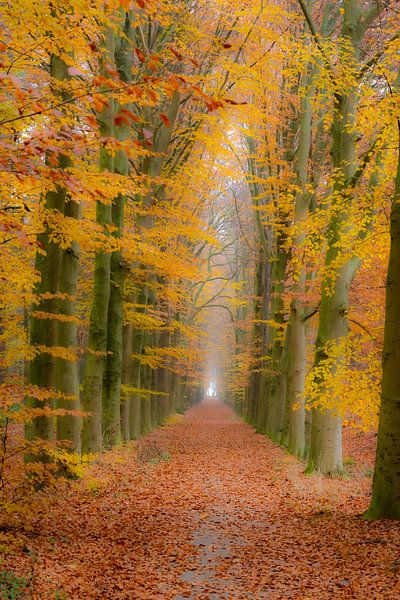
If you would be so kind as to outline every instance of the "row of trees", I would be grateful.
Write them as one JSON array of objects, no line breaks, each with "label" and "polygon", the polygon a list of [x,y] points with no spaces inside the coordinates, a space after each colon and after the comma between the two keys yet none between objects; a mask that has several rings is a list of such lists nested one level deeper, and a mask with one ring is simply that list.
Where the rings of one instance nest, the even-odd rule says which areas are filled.
[{"label": "row of trees", "polygon": [[[399,518],[397,376],[394,372],[397,355],[397,285],[395,261],[398,200],[398,19],[395,4],[371,1],[299,2],[287,6],[284,20],[275,19],[275,38],[259,40],[270,60],[250,62],[249,76],[253,85],[254,117],[243,133],[240,161],[255,214],[253,232],[259,239],[251,264],[256,276],[247,293],[255,299],[248,303],[247,316],[254,325],[252,332],[236,345],[236,362],[231,387],[235,392],[235,408],[257,429],[308,462],[308,470],[331,474],[343,471],[342,430],[344,422],[366,430],[377,425],[381,371],[380,359],[384,334],[383,389],[374,495],[369,515],[373,518],[384,516]],[[389,245],[390,259],[387,284],[386,327],[383,333],[383,292]],[[247,384],[237,387],[237,369],[241,370]],[[391,210],[391,246],[386,224]],[[237,327],[242,329],[242,318],[237,314]]]},{"label": "row of trees", "polygon": [[[73,469],[81,453],[92,455],[144,434],[201,397],[206,347],[203,320],[212,303],[207,283],[212,277],[210,260],[221,252],[216,234],[218,228],[208,198],[213,184],[203,157],[205,137],[215,110],[236,104],[227,96],[230,81],[223,54],[230,49],[229,39],[240,8],[215,5],[211,11],[197,2],[168,3],[147,1],[134,3],[113,0],[101,6],[88,0],[67,3],[10,3],[3,16],[4,25],[1,118],[2,131],[1,162],[5,176],[2,183],[1,232],[3,277],[1,282],[2,392],[2,474],[5,503],[23,496],[27,487],[45,482],[62,468]],[[20,468],[16,458],[22,454],[26,458],[25,477],[17,486]],[[221,63],[221,80],[213,81],[213,69]]]},{"label": "row of trees", "polygon": [[[383,398],[372,516],[398,516],[396,368],[397,352],[397,257],[399,26],[395,2],[302,0],[273,3],[182,0],[172,6],[159,0],[111,0],[102,6],[87,0],[69,2],[11,3],[4,11],[0,162],[4,173],[0,216],[2,277],[0,295],[2,361],[1,382],[2,485],[6,498],[18,498],[26,487],[55,475],[61,461],[71,466],[83,454],[93,454],[143,435],[203,396],[209,385],[260,431],[308,462],[308,469],[333,474],[342,470],[342,423],[368,429],[377,425],[381,373],[380,356],[384,339]],[[386,328],[383,332],[384,281],[390,246]],[[22,484],[15,456],[27,458]],[[392,246],[386,223],[391,210]]]}]

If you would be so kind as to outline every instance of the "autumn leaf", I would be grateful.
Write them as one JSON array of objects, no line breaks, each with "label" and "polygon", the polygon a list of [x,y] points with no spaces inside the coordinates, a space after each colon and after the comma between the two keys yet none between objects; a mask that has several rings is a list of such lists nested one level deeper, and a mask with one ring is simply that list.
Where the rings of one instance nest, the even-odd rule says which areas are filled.
[{"label": "autumn leaf", "polygon": [[135,48],[134,50],[138,58],[141,63],[144,63],[146,59],[144,54],[142,50],[140,48],[136,47]]},{"label": "autumn leaf", "polygon": [[180,61],[184,60],[182,55],[178,50],[173,47],[170,47],[169,49],[172,54]]},{"label": "autumn leaf", "polygon": [[171,123],[169,118],[168,117],[168,116],[163,113],[160,113],[160,118],[166,126],[167,127],[171,127]]}]

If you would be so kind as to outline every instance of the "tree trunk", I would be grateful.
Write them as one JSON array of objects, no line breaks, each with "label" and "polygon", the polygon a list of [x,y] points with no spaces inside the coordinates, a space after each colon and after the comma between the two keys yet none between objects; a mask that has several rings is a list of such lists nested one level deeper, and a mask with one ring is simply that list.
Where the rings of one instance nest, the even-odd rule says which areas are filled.
[{"label": "tree trunk", "polygon": [[[84,419],[82,447],[84,453],[100,453],[103,447],[102,428],[102,410],[103,378],[107,345],[108,309],[110,294],[110,277],[111,253],[103,250],[96,253],[95,259],[93,296],[90,317],[88,344],[83,384],[82,401],[84,410],[91,414]],[[113,98],[109,98],[109,103],[98,117],[102,137],[108,138],[114,136],[114,124],[115,110]],[[96,222],[106,230],[112,221],[112,206],[107,203],[97,202],[96,211]],[[114,172],[114,157],[105,149],[101,149],[100,154],[100,171]],[[104,48],[110,58],[114,56],[115,44],[113,31],[107,30]]]},{"label": "tree trunk", "polygon": [[270,302],[271,304],[270,313],[275,325],[270,327],[270,331],[268,335],[271,347],[270,354],[269,374],[266,388],[268,395],[268,409],[264,426],[263,431],[272,438],[276,440],[278,432],[274,427],[279,426],[279,420],[275,418],[282,413],[284,398],[282,395],[282,373],[281,371],[284,342],[283,334],[284,328],[284,281],[286,270],[288,256],[284,244],[283,236],[278,235],[276,245],[276,256],[272,266],[271,283],[271,297]]},{"label": "tree trunk", "polygon": [[262,335],[261,320],[263,296],[263,272],[264,268],[263,253],[260,249],[259,260],[257,267],[256,284],[255,296],[256,295],[255,303],[253,312],[254,316],[254,323],[252,341],[252,346],[254,349],[254,356],[247,395],[247,402],[246,421],[253,425],[257,425],[259,393],[261,381],[260,370]]},{"label": "tree trunk", "polygon": [[[107,328],[107,353],[104,377],[102,412],[103,439],[105,447],[111,447],[121,442],[120,410],[121,400],[121,381],[123,357],[123,298],[124,268],[122,254],[119,250],[112,253],[110,263],[110,292],[108,305]],[[121,195],[113,201],[112,212],[112,222],[117,228],[115,234],[119,239],[122,234],[124,204],[125,200]]]},{"label": "tree trunk", "polygon": [[[145,414],[142,415],[142,405],[145,411],[145,399],[141,397],[140,392],[132,392],[129,396],[129,427],[131,439],[138,439],[142,432],[142,422],[145,418]],[[140,364],[139,358],[133,358],[131,365],[131,375],[130,382],[131,386],[137,390],[144,387],[144,382],[142,386],[142,377],[144,366]],[[142,354],[144,342],[144,331],[139,329],[133,330],[132,339],[132,345],[131,350],[133,355],[139,356]],[[138,311],[143,312],[143,308],[137,308]],[[143,296],[140,301],[144,301]]]},{"label": "tree trunk", "polygon": [[[91,413],[84,420],[82,447],[84,453],[100,453],[103,447],[102,432],[102,406],[103,376],[107,346],[107,331],[108,307],[110,292],[110,268],[111,254],[107,252],[98,252],[95,259],[94,282],[94,288],[90,319],[88,345],[83,385],[82,400],[84,411]],[[111,207],[99,204],[97,208],[97,222],[105,225],[111,223]]]},{"label": "tree trunk", "polygon": [[378,432],[378,438],[371,504],[365,516],[369,519],[381,519],[386,518],[400,520],[400,369],[400,220],[400,123],[398,119],[399,141],[397,172],[395,188],[390,218],[390,233],[391,239],[389,260],[386,285],[386,300],[383,357],[383,368],[381,402]]},{"label": "tree trunk", "polygon": [[131,441],[130,428],[130,402],[131,392],[128,388],[131,383],[132,359],[131,360],[132,346],[132,339],[133,329],[131,323],[128,323],[123,326],[123,355],[121,379],[121,433],[123,441]]},{"label": "tree trunk", "polygon": [[[70,247],[63,251],[60,284],[60,294],[66,294],[67,298],[59,300],[59,310],[62,315],[74,319],[76,315],[76,300],[80,250],[77,242],[72,241]],[[80,404],[79,397],[78,355],[74,361],[58,358],[56,364],[56,389],[58,393],[65,394],[65,398],[58,399],[58,408],[79,411]],[[79,453],[81,449],[81,416],[67,415],[57,417],[57,439],[70,442],[72,450]],[[77,349],[77,323],[73,320],[68,321],[59,321],[58,326],[58,345],[72,350],[76,353]],[[65,205],[65,216],[76,219],[80,219],[80,205],[69,198]]]},{"label": "tree trunk", "polygon": [[269,400],[269,409],[266,430],[267,435],[275,442],[283,445],[287,445],[287,441],[289,424],[289,410],[286,411],[286,391],[287,385],[286,381],[289,362],[288,362],[290,338],[290,324],[287,324],[285,331],[283,345],[281,353],[280,362],[276,379],[275,384],[271,389]]},{"label": "tree trunk", "polygon": [[314,86],[310,85],[311,72],[306,74],[304,83],[308,87],[301,102],[299,132],[299,141],[296,164],[298,191],[295,198],[295,206],[293,252],[297,262],[294,267],[297,271],[292,288],[293,297],[291,303],[290,320],[290,363],[287,375],[287,401],[290,407],[289,428],[289,451],[296,456],[303,457],[305,450],[305,399],[304,395],[307,355],[306,346],[305,315],[306,273],[306,264],[304,264],[304,245],[306,237],[306,225],[310,196],[307,190],[308,163],[311,144],[311,133],[312,111],[311,99],[314,93]]},{"label": "tree trunk", "polygon": [[[123,306],[124,266],[121,248],[112,253],[110,265],[110,295],[108,307],[107,344],[107,353],[103,393],[103,436],[105,445],[111,447],[120,443],[122,438],[121,429],[121,384],[123,357]],[[128,40],[132,37],[130,14],[125,12],[125,19],[123,30],[125,37],[120,35],[114,52],[116,68],[122,80],[126,83],[132,82],[132,48]],[[123,235],[125,198],[123,195],[119,195],[113,200],[112,209],[112,222],[115,227],[114,236],[119,240]],[[129,175],[129,161],[125,151],[119,150],[116,154],[114,162],[114,172],[125,177]],[[131,126],[127,123],[114,127],[116,140],[125,141],[131,136]]]},{"label": "tree trunk", "polygon": [[[320,316],[314,364],[317,368],[327,357],[327,348],[339,343],[348,332],[348,298],[350,285],[355,273],[352,263],[353,258],[348,248],[342,247],[347,229],[351,225],[349,211],[353,196],[352,181],[356,171],[356,133],[355,129],[358,100],[357,81],[350,82],[348,90],[336,91],[334,101],[334,114],[332,128],[332,157],[335,171],[332,200],[332,216],[328,226],[325,265],[326,272],[322,286],[322,294],[319,315]],[[316,470],[326,474],[337,472],[343,470],[342,457],[342,429],[340,416],[331,408],[313,408],[311,441],[308,470]],[[365,29],[362,25],[361,7],[356,0],[348,0],[344,5],[342,37],[341,60],[344,66],[358,64],[360,48]],[[324,380],[320,377],[319,384],[322,394],[325,388]],[[349,255],[344,265],[340,255]],[[331,371],[324,377],[334,376],[334,364]]]},{"label": "tree trunk", "polygon": [[[40,277],[33,290],[38,299],[33,308],[30,326],[30,346],[34,348],[41,346],[50,349],[37,351],[35,357],[30,361],[28,379],[30,384],[47,390],[51,392],[55,390],[56,374],[56,359],[52,354],[52,348],[56,347],[58,343],[57,337],[58,325],[57,317],[63,252],[59,245],[50,240],[52,232],[51,226],[45,223],[45,231],[37,237],[41,247],[41,251],[36,253],[35,262],[35,268]],[[38,438],[49,441],[55,439],[55,419],[51,416],[39,416],[26,425],[25,432],[27,439],[32,440]],[[45,211],[57,215],[63,215],[66,197],[66,189],[57,185],[55,190],[46,193],[44,205]],[[65,62],[52,54],[50,65],[50,74],[52,78],[63,81],[69,77]],[[42,409],[53,406],[54,402],[50,400],[43,401],[33,397],[26,398],[27,407]],[[58,168],[67,169],[71,164],[70,158],[62,155],[58,160]],[[47,318],[35,317],[40,313],[47,313]],[[42,456],[43,461],[49,460],[47,456]]]}]

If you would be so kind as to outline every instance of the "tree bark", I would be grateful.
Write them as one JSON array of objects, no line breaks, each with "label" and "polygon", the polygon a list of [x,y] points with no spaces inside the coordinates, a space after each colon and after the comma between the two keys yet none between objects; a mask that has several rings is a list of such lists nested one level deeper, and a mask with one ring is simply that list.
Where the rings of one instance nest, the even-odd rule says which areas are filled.
[{"label": "tree bark", "polygon": [[[66,294],[67,298],[61,298],[59,302],[59,310],[61,314],[73,319],[68,321],[58,321],[58,345],[72,350],[77,354],[77,323],[73,320],[76,316],[76,300],[80,251],[77,241],[72,241],[70,247],[63,251],[60,282],[60,294]],[[80,411],[79,389],[78,355],[74,361],[58,358],[56,362],[56,389],[58,393],[65,394],[64,398],[58,399],[58,408]],[[69,447],[74,451],[80,453],[81,449],[81,417],[68,414],[57,418],[57,440],[67,440],[71,445]],[[68,197],[65,207],[65,216],[76,219],[80,219],[80,205]]]},{"label": "tree bark", "polygon": [[[107,342],[107,353],[103,393],[103,438],[105,445],[111,447],[120,443],[122,438],[121,429],[121,384],[123,357],[123,293],[125,272],[121,248],[111,254],[110,269],[110,295],[108,307]],[[125,12],[125,19],[123,27],[123,35],[120,35],[115,47],[114,55],[116,67],[121,78],[126,83],[132,82],[132,48],[129,41],[132,36],[130,14]],[[113,234],[119,241],[123,235],[125,198],[122,194],[113,199],[111,215],[112,222],[115,227]],[[125,151],[118,150],[114,160],[114,172],[124,176],[129,176],[129,161]],[[127,123],[114,127],[116,140],[125,141],[131,136],[131,126]]]},{"label": "tree bark", "polygon": [[398,120],[399,143],[396,182],[390,217],[390,250],[386,284],[386,300],[383,357],[383,369],[380,413],[379,418],[378,437],[371,504],[366,514],[366,518],[374,520],[386,518],[400,520],[400,367],[400,216],[400,121]]},{"label": "tree bark", "polygon": [[295,231],[293,243],[294,249],[293,253],[297,261],[294,268],[298,270],[292,288],[292,299],[289,319],[290,323],[290,343],[289,347],[290,361],[287,377],[287,401],[290,407],[289,430],[289,440],[288,447],[290,452],[299,457],[303,457],[305,450],[305,399],[304,394],[307,356],[306,347],[305,312],[306,277],[306,264],[304,264],[304,245],[306,237],[306,226],[310,196],[307,190],[308,163],[311,145],[312,106],[311,101],[314,91],[314,86],[310,84],[313,73],[306,73],[305,79],[306,91],[301,101],[299,131],[299,141],[296,166],[298,190],[295,199],[294,221]]},{"label": "tree bark", "polygon": [[[55,388],[56,378],[56,358],[51,354],[51,349],[57,346],[58,319],[57,319],[63,252],[58,243],[51,240],[52,228],[45,221],[45,231],[37,237],[41,247],[41,251],[36,253],[35,262],[35,268],[39,275],[39,281],[33,290],[38,299],[33,308],[30,326],[30,347],[35,348],[42,345],[50,351],[37,351],[29,366],[28,379],[29,383],[52,392]],[[28,440],[33,440],[37,438],[50,441],[55,439],[55,419],[51,416],[41,416],[33,419],[25,428],[25,434]],[[66,189],[58,185],[55,190],[46,192],[44,204],[45,211],[59,215],[63,215],[66,198]],[[59,81],[63,81],[69,77],[65,62],[53,54],[50,61],[50,76]],[[28,407],[41,409],[54,406],[54,402],[50,400],[43,401],[33,397],[25,399]],[[62,169],[68,168],[72,163],[66,155],[60,155],[57,166]],[[47,313],[47,318],[37,318],[34,313]],[[42,459],[45,461],[49,458],[43,455]]]},{"label": "tree bark", "polygon": [[[108,312],[110,293],[110,277],[111,253],[103,250],[96,253],[94,273],[94,286],[92,303],[90,315],[89,334],[82,395],[82,401],[85,412],[91,413],[84,420],[82,446],[83,452],[93,454],[100,453],[103,448],[102,425],[102,411],[103,379],[107,346]],[[102,137],[108,138],[114,136],[114,128],[115,108],[113,99],[109,98],[109,103],[98,117]],[[112,208],[110,203],[97,202],[96,211],[96,222],[106,230],[112,221]],[[100,154],[100,171],[107,171],[111,173],[114,171],[114,157],[105,149],[101,149]],[[115,44],[114,33],[109,29],[106,33],[104,50],[106,54],[105,60],[114,56]]]},{"label": "tree bark", "polygon": [[[353,188],[352,181],[356,171],[356,133],[355,129],[358,100],[358,84],[355,79],[345,90],[341,86],[335,91],[334,102],[334,115],[332,129],[332,155],[334,170],[334,179],[331,209],[332,215],[328,226],[325,265],[326,272],[322,286],[322,295],[319,313],[320,319],[316,343],[315,366],[319,366],[327,357],[327,348],[338,343],[348,332],[348,298],[350,286],[355,273],[353,258],[348,249],[342,248],[343,236],[350,225],[349,209],[353,198]],[[313,409],[310,453],[308,470],[316,470],[326,474],[334,473],[343,470],[342,455],[342,428],[340,415],[331,408]],[[341,48],[340,59],[343,65],[353,67],[358,64],[361,44],[367,26],[358,0],[348,0],[344,4],[342,35],[343,43]],[[325,388],[324,380],[320,379],[319,383],[322,394]],[[341,255],[346,253],[350,255],[344,264]],[[331,372],[334,377],[334,365]]]}]

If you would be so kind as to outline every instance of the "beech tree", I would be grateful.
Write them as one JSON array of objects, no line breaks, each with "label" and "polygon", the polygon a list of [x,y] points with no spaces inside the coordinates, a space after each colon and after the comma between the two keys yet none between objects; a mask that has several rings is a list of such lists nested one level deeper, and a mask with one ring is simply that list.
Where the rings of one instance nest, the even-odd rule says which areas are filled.
[{"label": "beech tree", "polygon": [[[398,455],[400,446],[399,435],[400,428],[399,419],[399,405],[397,392],[399,385],[398,377],[397,360],[399,350],[398,321],[399,286],[398,275],[399,271],[398,264],[399,225],[400,175],[400,122],[397,116],[398,149],[397,170],[390,216],[390,250],[386,284],[385,324],[383,350],[382,395],[379,420],[377,451],[373,483],[373,493],[371,503],[366,516],[371,519],[388,518],[400,520],[399,500],[400,496],[400,485],[398,465]],[[398,76],[392,94],[392,101],[396,102],[398,95],[400,77]]]},{"label": "beech tree", "polygon": [[[25,495],[53,482],[64,470],[75,477],[82,463],[118,445],[133,442],[172,420],[209,393],[232,405],[243,420],[306,463],[305,470],[334,476],[343,472],[342,427],[368,431],[379,425],[373,497],[368,517],[399,517],[397,381],[397,254],[399,182],[397,127],[399,19],[395,3],[371,0],[256,2],[243,6],[240,2],[184,0],[172,4],[157,0],[111,0],[100,7],[86,0],[32,3],[25,0],[2,8],[4,27],[0,81],[0,165],[3,171],[0,217],[0,352],[0,442],[0,466],[16,455],[26,457],[20,478]],[[387,297],[384,307],[383,281],[386,276]],[[10,442],[9,427],[18,431]]]}]

